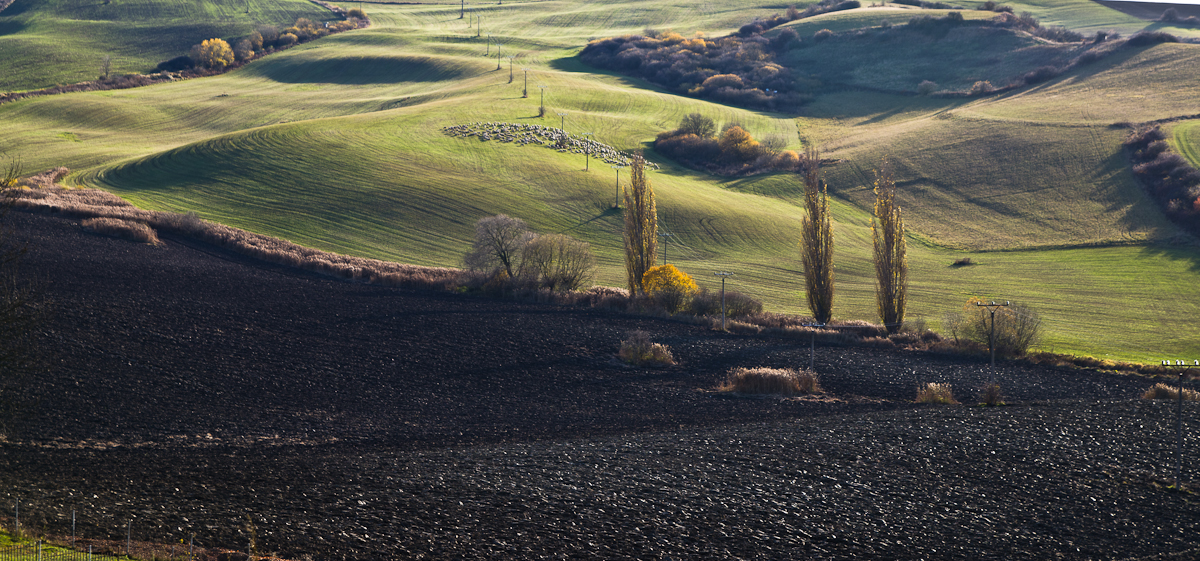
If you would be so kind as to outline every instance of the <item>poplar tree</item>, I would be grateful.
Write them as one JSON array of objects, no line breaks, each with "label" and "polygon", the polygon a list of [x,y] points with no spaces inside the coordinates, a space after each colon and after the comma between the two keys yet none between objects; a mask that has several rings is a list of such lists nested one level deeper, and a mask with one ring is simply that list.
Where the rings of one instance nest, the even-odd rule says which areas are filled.
[{"label": "poplar tree", "polygon": [[833,238],[826,185],[820,179],[819,166],[820,160],[819,151],[810,146],[806,150],[804,166],[805,202],[806,215],[802,220],[802,234],[801,245],[806,287],[806,293],[809,309],[817,323],[827,323],[831,320],[834,291],[833,258]]},{"label": "poplar tree", "polygon": [[907,280],[906,241],[901,210],[895,199],[896,187],[893,172],[889,164],[885,162],[882,171],[877,170],[874,186],[876,197],[872,219],[872,229],[874,241],[874,256],[877,281],[876,292],[878,312],[881,321],[889,333],[898,332],[903,322],[906,304]]},{"label": "poplar tree", "polygon": [[625,260],[629,290],[631,295],[643,292],[642,280],[647,270],[653,267],[657,259],[657,218],[654,194],[650,183],[645,174],[645,160],[640,156],[634,156],[631,163],[630,182],[624,190],[624,236]]}]

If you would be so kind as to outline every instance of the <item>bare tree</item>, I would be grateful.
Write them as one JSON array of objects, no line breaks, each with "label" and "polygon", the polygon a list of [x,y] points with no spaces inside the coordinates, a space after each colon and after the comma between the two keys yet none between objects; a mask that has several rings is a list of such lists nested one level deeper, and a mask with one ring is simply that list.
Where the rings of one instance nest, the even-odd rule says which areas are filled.
[{"label": "bare tree", "polygon": [[642,281],[645,272],[652,267],[657,259],[657,217],[655,200],[653,190],[645,174],[645,160],[640,156],[634,156],[631,163],[630,182],[624,193],[624,243],[626,260],[627,280],[631,295],[643,292]]},{"label": "bare tree", "polygon": [[111,68],[112,61],[111,56],[106,54],[103,59],[102,64],[102,74],[101,79],[105,81],[109,79]]},{"label": "bare tree", "polygon": [[503,270],[511,279],[521,275],[520,265],[523,248],[530,240],[531,235],[526,224],[521,220],[500,214],[480,219],[475,226],[475,237],[471,251],[464,258],[465,265],[472,270]]},{"label": "bare tree", "polygon": [[802,220],[802,261],[805,273],[806,294],[810,311],[817,323],[827,323],[831,320],[834,291],[833,256],[833,237],[826,184],[820,180],[819,168],[820,158],[818,150],[810,146],[806,150],[806,155],[804,163],[805,203],[806,215]]},{"label": "bare tree", "polygon": [[898,332],[904,320],[907,288],[907,269],[905,231],[900,208],[895,200],[896,188],[892,167],[886,161],[882,170],[876,172],[875,186],[876,200],[871,224],[874,240],[874,254],[877,283],[877,305],[880,319],[889,333]]},{"label": "bare tree", "polygon": [[555,234],[540,236],[528,243],[525,249],[523,262],[528,270],[537,275],[539,284],[552,290],[566,291],[580,289],[594,278],[596,262],[588,244],[565,235]]}]

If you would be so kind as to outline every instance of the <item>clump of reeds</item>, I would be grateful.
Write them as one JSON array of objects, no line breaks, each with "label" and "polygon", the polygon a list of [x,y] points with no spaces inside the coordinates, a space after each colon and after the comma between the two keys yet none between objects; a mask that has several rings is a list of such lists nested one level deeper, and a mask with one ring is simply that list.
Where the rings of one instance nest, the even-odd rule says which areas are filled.
[{"label": "clump of reeds", "polygon": [[931,382],[918,389],[916,403],[945,404],[955,404],[959,403],[953,397],[951,385],[944,383],[935,383]]},{"label": "clump of reeds", "polygon": [[780,369],[761,367],[755,368],[745,368],[739,367],[730,372],[725,382],[717,389],[724,391],[751,394],[768,394],[791,395],[822,393],[823,389],[819,385],[817,375],[813,372],[808,370]]},{"label": "clump of reeds", "polygon": [[[1143,393],[1142,399],[1153,399],[1176,400],[1180,399],[1180,388],[1166,383],[1157,383]],[[1200,393],[1195,390],[1183,388],[1183,399],[1186,401],[1200,401]]]},{"label": "clump of reeds", "polygon": [[161,243],[153,228],[142,222],[112,218],[90,218],[82,221],[81,226],[85,229],[100,234],[156,245]]},{"label": "clump of reeds", "polygon": [[618,355],[624,362],[639,366],[666,366],[674,364],[674,359],[668,347],[651,341],[649,333],[641,330],[628,332],[627,339],[622,341]]}]

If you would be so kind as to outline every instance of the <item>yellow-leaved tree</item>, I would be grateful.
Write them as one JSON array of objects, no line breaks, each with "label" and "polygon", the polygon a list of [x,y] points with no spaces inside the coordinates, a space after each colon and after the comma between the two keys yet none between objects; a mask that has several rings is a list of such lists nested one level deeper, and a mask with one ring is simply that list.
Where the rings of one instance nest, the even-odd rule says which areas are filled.
[{"label": "yellow-leaved tree", "polygon": [[653,267],[646,271],[642,280],[642,286],[646,293],[670,312],[674,313],[682,309],[693,295],[698,291],[698,287],[692,277],[681,271],[673,265],[667,264],[661,266]]},{"label": "yellow-leaved tree", "polygon": [[834,295],[833,250],[834,241],[826,186],[820,179],[819,169],[820,155],[814,147],[808,147],[804,163],[805,203],[806,214],[802,220],[801,251],[805,277],[806,293],[809,309],[817,323],[827,324],[831,320]]},{"label": "yellow-leaved tree", "polygon": [[214,38],[203,41],[194,48],[193,59],[197,65],[219,70],[224,68],[234,62],[235,56],[233,50],[227,42],[218,38]]}]

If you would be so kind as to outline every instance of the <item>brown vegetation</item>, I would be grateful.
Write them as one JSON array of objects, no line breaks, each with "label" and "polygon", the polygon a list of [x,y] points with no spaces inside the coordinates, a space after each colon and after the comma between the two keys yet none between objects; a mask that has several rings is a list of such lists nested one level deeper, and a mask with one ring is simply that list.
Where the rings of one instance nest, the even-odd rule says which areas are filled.
[{"label": "brown vegetation", "polygon": [[640,330],[629,332],[627,338],[622,341],[618,355],[624,362],[637,366],[668,366],[674,364],[674,358],[669,348],[664,345],[652,342],[648,333]]},{"label": "brown vegetation", "polygon": [[[1145,391],[1142,396],[1143,399],[1170,400],[1180,400],[1180,388],[1166,383],[1158,383]],[[1200,401],[1200,392],[1187,388],[1183,388],[1183,401]]]},{"label": "brown vegetation", "polygon": [[721,391],[748,394],[758,394],[793,395],[822,393],[823,389],[819,385],[816,373],[808,370],[780,369],[762,367],[756,368],[748,368],[740,367],[731,371],[725,381],[717,390]]},{"label": "brown vegetation", "polygon": [[936,383],[930,382],[923,387],[919,387],[916,399],[916,403],[937,404],[955,404],[959,403],[953,397],[951,385],[943,383]]},{"label": "brown vegetation", "polygon": [[107,217],[100,218],[89,218],[82,221],[81,225],[84,229],[97,233],[155,245],[161,243],[153,229],[143,222]]},{"label": "brown vegetation", "polygon": [[874,261],[876,273],[876,299],[880,320],[890,333],[897,333],[903,324],[906,305],[908,266],[906,256],[905,230],[900,208],[896,199],[896,186],[892,170],[886,162],[881,172],[877,170],[874,188],[876,197],[871,223],[874,242]]}]

